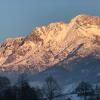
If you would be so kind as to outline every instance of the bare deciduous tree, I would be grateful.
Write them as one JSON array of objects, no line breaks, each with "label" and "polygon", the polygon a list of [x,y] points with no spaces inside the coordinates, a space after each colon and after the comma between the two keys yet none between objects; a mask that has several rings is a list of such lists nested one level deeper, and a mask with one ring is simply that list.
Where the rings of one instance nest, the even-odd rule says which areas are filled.
[{"label": "bare deciduous tree", "polygon": [[56,80],[51,76],[50,76],[46,78],[45,83],[43,87],[43,94],[45,94],[45,96],[48,100],[52,100],[57,96],[60,94],[61,90]]}]

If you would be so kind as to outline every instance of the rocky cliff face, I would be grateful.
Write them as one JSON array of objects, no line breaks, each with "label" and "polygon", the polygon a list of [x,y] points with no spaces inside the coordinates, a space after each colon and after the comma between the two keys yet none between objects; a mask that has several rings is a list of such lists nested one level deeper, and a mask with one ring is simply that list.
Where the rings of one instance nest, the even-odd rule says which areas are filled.
[{"label": "rocky cliff face", "polygon": [[46,26],[44,26],[38,27],[32,30],[32,31],[27,37],[23,38],[8,39],[3,43],[1,44],[0,51],[0,68],[2,71],[9,70],[17,70],[15,71],[22,70],[28,70],[41,71],[46,69],[61,62],[65,59],[66,59],[63,63],[65,66],[70,62],[77,58],[83,58],[88,56],[92,54],[95,57],[100,60],[100,19],[99,17],[83,15],[79,15],[74,18],[67,24],[62,22],[52,23],[51,23]]}]

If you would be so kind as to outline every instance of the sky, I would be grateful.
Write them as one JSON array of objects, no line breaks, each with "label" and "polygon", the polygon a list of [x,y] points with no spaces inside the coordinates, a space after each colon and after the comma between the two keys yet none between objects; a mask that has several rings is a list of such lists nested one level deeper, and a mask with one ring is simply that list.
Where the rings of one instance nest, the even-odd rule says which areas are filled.
[{"label": "sky", "polygon": [[51,22],[56,22],[60,21],[67,22],[75,16],[81,14],[86,14],[91,15],[100,16],[100,0],[0,0],[0,42],[5,40],[6,38],[13,37],[25,36],[30,33],[32,29],[38,26],[45,25]]}]

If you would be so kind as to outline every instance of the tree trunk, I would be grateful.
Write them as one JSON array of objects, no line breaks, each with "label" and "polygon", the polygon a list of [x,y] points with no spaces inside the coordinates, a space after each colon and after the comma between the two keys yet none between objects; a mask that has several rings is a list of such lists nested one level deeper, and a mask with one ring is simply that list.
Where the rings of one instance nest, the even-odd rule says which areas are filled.
[{"label": "tree trunk", "polygon": [[87,100],[86,96],[84,96],[84,100]]}]

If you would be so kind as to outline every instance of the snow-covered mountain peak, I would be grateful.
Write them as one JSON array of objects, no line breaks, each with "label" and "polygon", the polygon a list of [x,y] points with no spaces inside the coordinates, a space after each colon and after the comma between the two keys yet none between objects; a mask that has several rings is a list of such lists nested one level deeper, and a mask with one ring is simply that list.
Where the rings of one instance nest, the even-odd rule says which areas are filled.
[{"label": "snow-covered mountain peak", "polygon": [[79,15],[74,18],[67,24],[68,23],[61,22],[51,23],[45,26],[37,27],[33,29],[31,33],[24,38],[8,39],[3,43],[1,44],[0,51],[0,65],[1,70],[23,70],[25,69],[37,71],[41,71],[47,69],[47,68],[63,62],[63,64],[61,63],[61,64],[65,66],[70,62],[77,58],[83,58],[88,56],[91,54],[95,56],[95,57],[99,59],[100,57],[100,19],[99,17],[84,15]]}]

